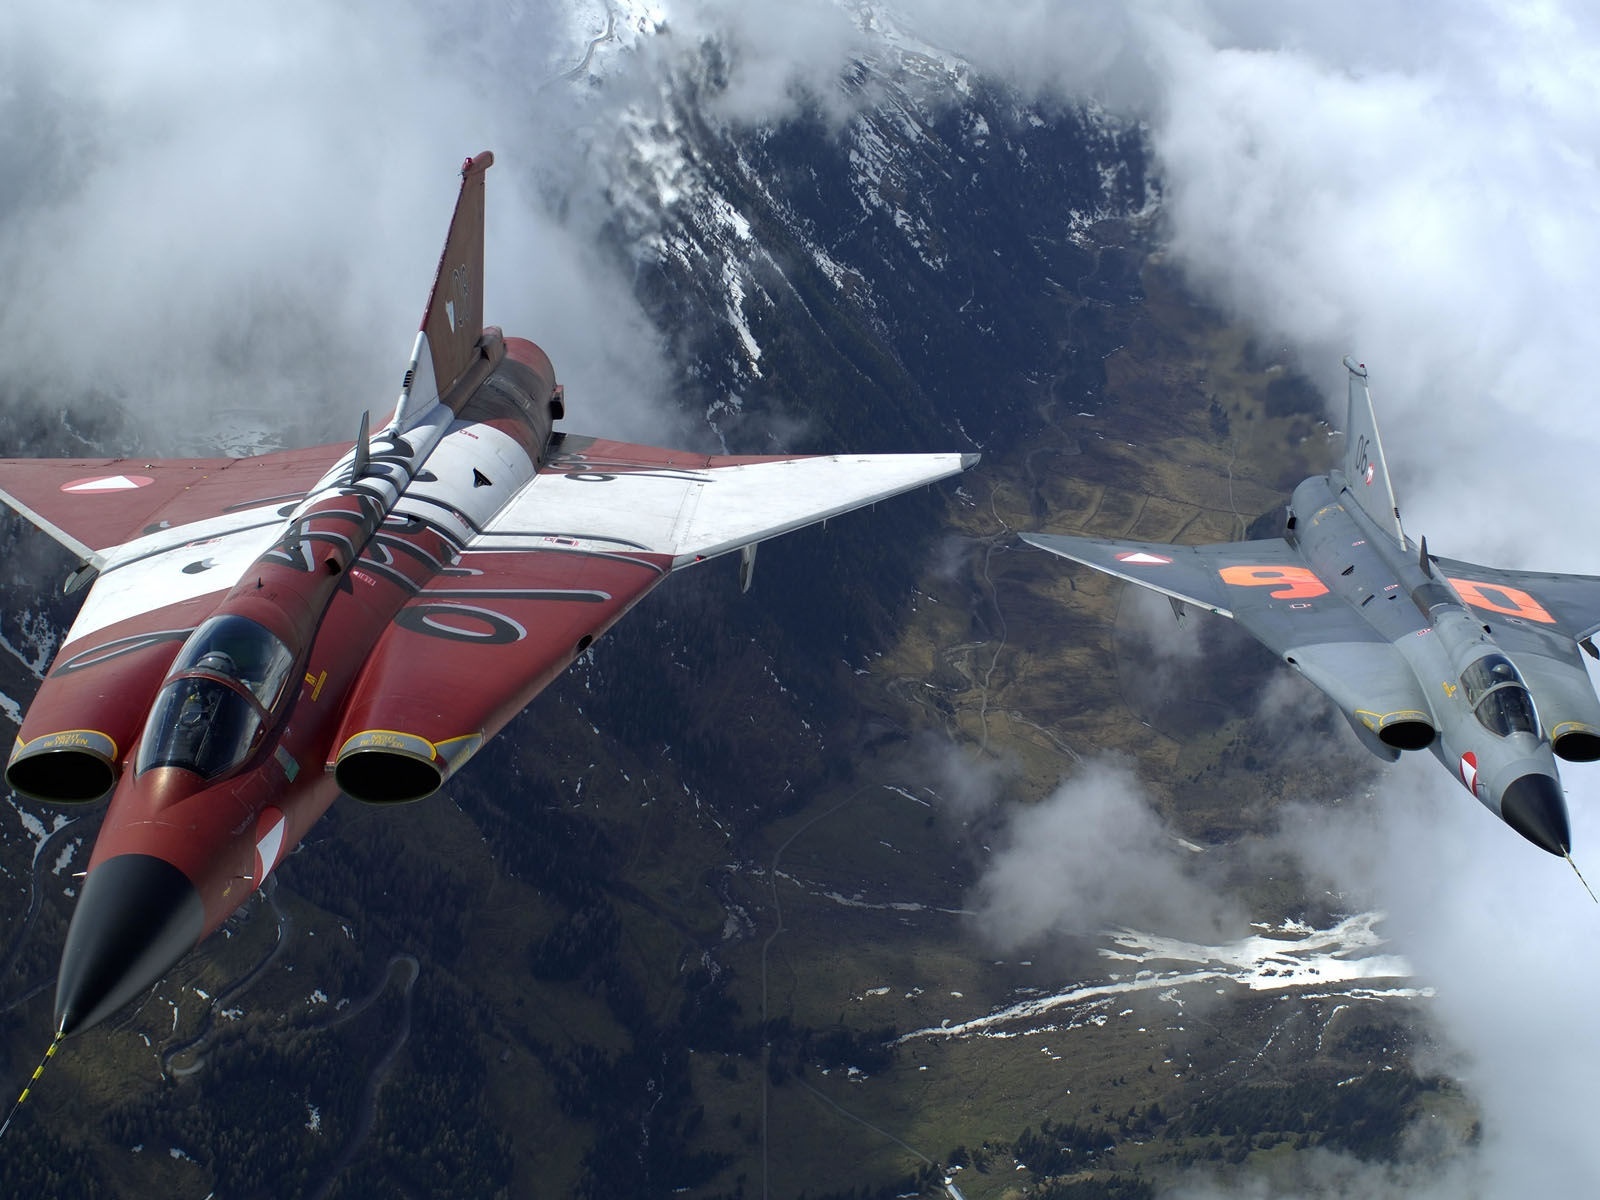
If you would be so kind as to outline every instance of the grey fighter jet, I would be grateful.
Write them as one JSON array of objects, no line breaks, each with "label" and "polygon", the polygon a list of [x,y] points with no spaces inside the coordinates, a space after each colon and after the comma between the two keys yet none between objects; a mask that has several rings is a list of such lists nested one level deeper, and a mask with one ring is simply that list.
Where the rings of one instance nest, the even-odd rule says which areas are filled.
[{"label": "grey fighter jet", "polygon": [[1365,367],[1348,358],[1349,411],[1343,467],[1305,480],[1294,490],[1282,537],[1196,547],[1032,533],[1021,537],[1039,548],[1165,594],[1180,612],[1186,603],[1231,618],[1330,697],[1368,750],[1391,762],[1403,751],[1428,749],[1488,808],[1526,838],[1549,853],[1571,857],[1568,815],[1555,760],[1600,760],[1600,706],[1576,648],[1598,657],[1591,637],[1600,627],[1600,577],[1503,570],[1435,556],[1407,537],[1400,522],[1372,408]]}]

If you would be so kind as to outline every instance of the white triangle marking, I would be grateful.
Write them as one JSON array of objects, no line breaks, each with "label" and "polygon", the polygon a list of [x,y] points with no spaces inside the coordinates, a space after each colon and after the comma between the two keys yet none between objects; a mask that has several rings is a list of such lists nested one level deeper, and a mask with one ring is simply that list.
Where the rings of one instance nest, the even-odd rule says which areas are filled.
[{"label": "white triangle marking", "polygon": [[67,493],[93,493],[132,490],[147,486],[154,481],[150,477],[140,476],[118,475],[75,480],[61,486],[60,490]]},{"label": "white triangle marking", "polygon": [[284,816],[279,812],[277,819],[269,830],[258,840],[256,849],[258,857],[256,884],[257,888],[274,867],[283,842],[286,822]]},{"label": "white triangle marking", "polygon": [[1129,552],[1116,555],[1118,561],[1139,565],[1169,565],[1173,559],[1140,551],[1141,552]]}]

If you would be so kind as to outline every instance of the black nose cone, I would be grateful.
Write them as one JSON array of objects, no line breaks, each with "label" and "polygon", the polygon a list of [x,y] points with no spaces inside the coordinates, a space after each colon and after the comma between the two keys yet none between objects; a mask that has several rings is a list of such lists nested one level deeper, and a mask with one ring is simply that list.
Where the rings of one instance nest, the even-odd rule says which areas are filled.
[{"label": "black nose cone", "polygon": [[179,868],[151,855],[129,854],[106,859],[89,872],[69,928],[59,970],[55,1004],[56,1027],[64,1035],[92,1027],[161,978],[197,942],[204,927],[204,906],[198,891]]},{"label": "black nose cone", "polygon": [[1552,854],[1564,855],[1570,851],[1570,832],[1566,807],[1561,786],[1553,776],[1535,773],[1519,777],[1506,787],[1501,797],[1501,814],[1506,823],[1531,842]]}]

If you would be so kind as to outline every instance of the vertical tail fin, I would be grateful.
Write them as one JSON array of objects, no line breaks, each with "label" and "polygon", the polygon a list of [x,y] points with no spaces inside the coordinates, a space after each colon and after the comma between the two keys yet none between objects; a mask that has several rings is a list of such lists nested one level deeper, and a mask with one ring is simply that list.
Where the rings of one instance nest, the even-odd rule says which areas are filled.
[{"label": "vertical tail fin", "polygon": [[493,153],[486,151],[465,161],[461,170],[462,184],[444,247],[391,425],[403,431],[437,398],[444,399],[478,359],[477,347],[483,332],[482,302],[485,172],[493,162]]},{"label": "vertical tail fin", "polygon": [[440,396],[446,395],[476,357],[475,349],[483,330],[482,292],[484,244],[485,170],[494,163],[492,153],[486,151],[466,161],[461,169],[462,185],[421,328],[431,352],[433,371]]},{"label": "vertical tail fin", "polygon": [[1380,528],[1392,534],[1399,545],[1405,546],[1405,539],[1378,431],[1367,383],[1366,367],[1347,355],[1343,361],[1349,373],[1349,405],[1346,426],[1346,445],[1343,467],[1347,490]]}]

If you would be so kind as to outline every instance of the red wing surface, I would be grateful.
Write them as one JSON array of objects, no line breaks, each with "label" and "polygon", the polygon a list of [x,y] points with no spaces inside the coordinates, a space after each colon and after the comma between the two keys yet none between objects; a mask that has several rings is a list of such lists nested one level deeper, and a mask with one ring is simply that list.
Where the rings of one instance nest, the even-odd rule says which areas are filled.
[{"label": "red wing surface", "polygon": [[0,499],[87,562],[98,552],[136,539],[150,532],[272,504],[298,502],[349,448],[341,443],[239,459],[180,459],[0,460]]},{"label": "red wing surface", "polygon": [[[409,798],[432,789],[670,571],[958,472],[965,465],[960,454],[735,458],[694,454],[568,436],[539,473],[402,607],[365,669],[333,750],[346,791],[384,798]],[[365,572],[399,581],[405,564],[368,557],[354,572],[356,588]],[[395,765],[409,761],[428,764],[414,779]],[[368,772],[354,765],[364,758],[378,765]]]},{"label": "red wing surface", "polygon": [[[463,553],[459,565],[438,574],[402,608],[375,650],[359,682],[332,753],[361,748],[400,749],[447,763],[453,771],[670,571],[670,564],[659,557],[583,553],[554,548],[547,550]],[[357,588],[370,565],[364,562],[354,573]]]}]

